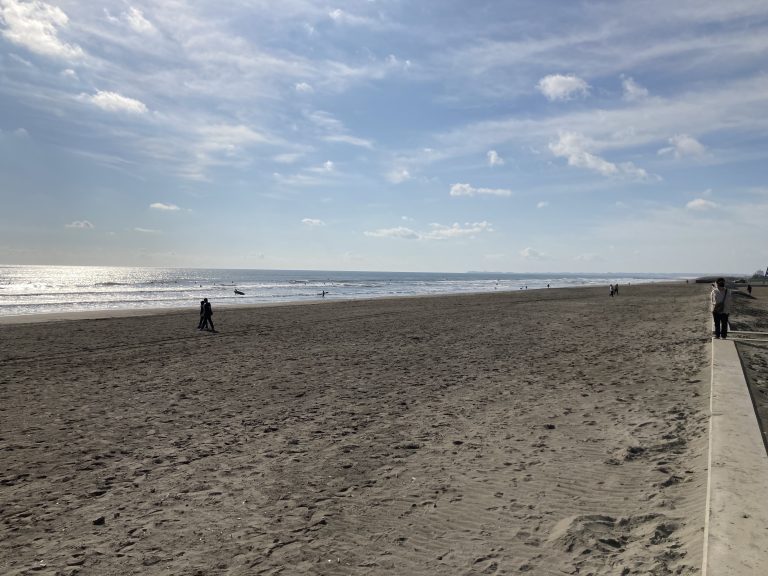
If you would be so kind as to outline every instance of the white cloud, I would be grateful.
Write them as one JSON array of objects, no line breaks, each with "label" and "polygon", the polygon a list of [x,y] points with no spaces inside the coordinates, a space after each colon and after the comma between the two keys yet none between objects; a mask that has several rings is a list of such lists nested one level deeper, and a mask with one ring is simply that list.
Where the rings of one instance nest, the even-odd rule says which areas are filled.
[{"label": "white cloud", "polygon": [[416,232],[406,227],[399,227],[384,229],[380,229],[372,231],[365,231],[364,234],[370,237],[391,238],[414,239],[419,239],[421,236]]},{"label": "white cloud", "polygon": [[494,150],[490,150],[487,152],[488,164],[491,166],[504,165],[505,163],[504,159]]},{"label": "white cloud", "polygon": [[99,91],[94,95],[81,94],[81,98],[108,112],[122,112],[136,114],[145,114],[148,110],[145,104],[138,100],[123,96],[117,93],[109,91]]},{"label": "white cloud", "polygon": [[131,6],[128,11],[124,12],[123,16],[131,29],[138,33],[143,34],[155,33],[156,31],[154,25],[145,18],[141,10]]},{"label": "white cloud", "polygon": [[598,262],[603,261],[603,258],[599,255],[595,253],[584,253],[578,255],[574,257],[574,260],[578,262]]},{"label": "white cloud", "polygon": [[423,239],[438,240],[467,237],[471,238],[480,233],[493,231],[492,225],[485,221],[480,222],[468,223],[462,225],[458,223],[447,226],[435,223],[430,224],[431,230],[422,235]]},{"label": "white cloud", "polygon": [[92,229],[96,227],[88,220],[83,220],[81,221],[74,221],[70,223],[65,225],[66,228],[81,229]]},{"label": "white cloud", "polygon": [[296,84],[295,85],[295,91],[299,93],[310,94],[314,93],[314,88],[309,84],[305,82],[301,82]]},{"label": "white cloud", "polygon": [[624,89],[623,98],[628,101],[636,101],[644,99],[648,97],[649,93],[647,89],[635,82],[633,78],[629,77],[624,77],[622,81],[623,91]]},{"label": "white cloud", "polygon": [[367,140],[349,135],[343,123],[336,118],[332,114],[322,111],[315,111],[308,113],[304,115],[315,125],[323,131],[327,133],[322,137],[324,141],[343,143],[366,148],[372,148],[372,143]]},{"label": "white cloud", "polygon": [[669,142],[672,146],[660,149],[658,152],[659,155],[665,155],[672,154],[677,160],[685,157],[696,157],[700,158],[706,156],[706,148],[696,139],[686,134],[677,134],[669,139]]},{"label": "white cloud", "polygon": [[548,201],[541,201],[537,203],[537,208],[540,209],[545,208],[550,206],[550,202]]},{"label": "white cloud", "polygon": [[349,145],[372,149],[373,145],[371,141],[364,139],[351,136],[347,135],[334,135],[325,137],[323,138],[327,142],[336,143],[334,142],[349,144]]},{"label": "white cloud", "polygon": [[508,197],[512,195],[512,191],[507,189],[474,188],[470,184],[462,183],[456,183],[451,186],[450,193],[451,196],[468,196],[470,197],[478,195],[491,195]]},{"label": "white cloud", "polygon": [[364,232],[365,236],[376,237],[397,238],[415,240],[444,240],[462,238],[473,238],[477,235],[484,232],[493,232],[492,225],[487,221],[460,224],[444,225],[437,223],[430,223],[429,230],[419,232],[403,226]]},{"label": "white cloud", "polygon": [[319,219],[308,218],[304,218],[301,222],[306,225],[312,227],[321,227],[326,225],[325,222]]},{"label": "white cloud", "polygon": [[402,183],[411,179],[411,176],[408,170],[404,168],[393,168],[387,175],[387,179],[391,182],[397,184]]},{"label": "white cloud", "polygon": [[643,169],[637,167],[631,162],[616,164],[610,162],[595,154],[591,153],[588,149],[594,146],[593,142],[579,133],[567,132],[560,132],[558,142],[549,144],[549,149],[555,156],[567,159],[570,166],[585,168],[599,173],[605,176],[616,176],[621,175],[640,180],[650,179],[650,175]]},{"label": "white cloud", "polygon": [[78,76],[75,70],[68,68],[63,70],[62,69],[61,75],[66,78],[71,79],[77,80]]},{"label": "white cloud", "polygon": [[589,152],[585,148],[589,145],[589,141],[580,134],[568,132],[564,132],[559,134],[559,139],[557,143],[550,143],[549,148],[555,156],[566,158],[569,165],[579,167],[586,168],[598,172],[603,175],[613,175],[618,173],[618,169],[616,165],[603,159]]},{"label": "white cloud", "polygon": [[156,202],[149,205],[151,209],[162,211],[178,211],[181,209],[176,205],[172,204],[168,204],[160,202]]},{"label": "white cloud", "polygon": [[541,260],[545,258],[545,254],[530,247],[526,247],[526,248],[520,251],[520,255],[524,258],[530,260]]},{"label": "white cloud", "polygon": [[690,210],[697,210],[702,211],[716,208],[719,206],[714,202],[702,198],[698,198],[691,201],[686,204],[686,208]]},{"label": "white cloud", "polygon": [[141,227],[136,227],[132,229],[136,232],[144,234],[158,234],[162,233],[159,230],[143,228]]},{"label": "white cloud", "polygon": [[372,22],[370,19],[354,15],[337,8],[328,13],[328,16],[335,22],[339,24],[356,25],[367,25]]},{"label": "white cloud", "polygon": [[298,153],[283,153],[285,154],[280,154],[273,157],[273,161],[283,164],[292,164],[299,160],[304,154]]},{"label": "white cloud", "polygon": [[77,58],[83,55],[82,49],[77,44],[69,44],[59,39],[58,30],[67,26],[69,21],[68,16],[59,8],[41,1],[23,2],[16,0],[3,0],[0,4],[0,20],[7,26],[1,33],[6,39],[31,51],[41,55],[64,58]]},{"label": "white cloud", "polygon": [[563,100],[569,100],[575,95],[586,95],[589,90],[589,86],[586,81],[574,75],[564,75],[557,74],[545,76],[541,78],[537,85],[538,90],[550,101]]}]

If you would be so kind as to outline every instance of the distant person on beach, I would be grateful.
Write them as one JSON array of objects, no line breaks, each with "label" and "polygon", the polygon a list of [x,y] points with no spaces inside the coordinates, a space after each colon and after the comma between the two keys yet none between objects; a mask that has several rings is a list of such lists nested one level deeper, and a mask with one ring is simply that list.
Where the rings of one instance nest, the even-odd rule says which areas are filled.
[{"label": "distant person on beach", "polygon": [[207,330],[215,332],[214,325],[212,319],[212,308],[210,303],[206,297],[203,301],[203,319],[202,323],[201,330]]},{"label": "distant person on beach", "polygon": [[614,295],[614,288],[613,284],[610,284],[609,287],[609,291],[610,297],[613,297]]},{"label": "distant person on beach", "polygon": [[712,288],[710,296],[710,305],[713,317],[715,330],[715,338],[720,339],[727,339],[728,321],[731,308],[732,295],[726,286],[724,278],[718,278]]},{"label": "distant person on beach", "polygon": [[617,296],[618,296],[619,292],[619,287],[618,282],[615,286],[614,284],[614,295]]},{"label": "distant person on beach", "polygon": [[204,319],[205,305],[206,299],[204,299],[200,301],[200,311],[199,322],[197,328],[198,330],[202,330],[204,325]]},{"label": "distant person on beach", "polygon": [[752,291],[752,287],[751,284],[748,284],[747,287],[748,294],[751,295]]}]

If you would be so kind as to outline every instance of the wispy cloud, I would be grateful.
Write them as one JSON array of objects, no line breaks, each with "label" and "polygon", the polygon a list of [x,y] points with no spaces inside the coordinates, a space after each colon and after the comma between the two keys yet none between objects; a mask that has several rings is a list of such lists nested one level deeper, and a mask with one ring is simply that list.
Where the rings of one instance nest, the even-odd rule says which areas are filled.
[{"label": "wispy cloud", "polygon": [[365,231],[364,234],[369,237],[386,238],[396,238],[418,240],[422,235],[411,229],[406,227],[399,226],[392,228],[386,228],[369,231]]},{"label": "wispy cloud", "polygon": [[649,91],[645,88],[637,83],[632,77],[625,77],[622,79],[623,95],[624,99],[628,101],[637,101],[649,97]]},{"label": "wispy cloud", "polygon": [[388,172],[386,176],[389,181],[395,184],[399,184],[411,179],[411,175],[409,170],[405,168],[399,167],[395,167]]},{"label": "wispy cloud", "polygon": [[520,251],[520,255],[524,258],[528,260],[541,260],[546,257],[544,253],[534,249],[530,247],[526,247],[526,248]]},{"label": "wispy cloud", "polygon": [[119,112],[135,114],[145,114],[148,110],[146,105],[141,101],[110,91],[98,91],[93,95],[81,94],[80,98],[90,103],[101,109],[110,112]]},{"label": "wispy cloud", "polygon": [[65,225],[66,228],[77,229],[91,229],[95,228],[94,224],[87,220],[83,220],[79,221],[74,221],[70,223]]},{"label": "wispy cloud", "polygon": [[669,138],[670,147],[661,148],[658,152],[659,155],[672,155],[677,159],[688,157],[703,158],[707,152],[705,147],[697,140],[693,137],[686,134],[679,134]]},{"label": "wispy cloud", "polygon": [[303,218],[301,222],[305,225],[311,227],[322,227],[326,225],[326,224],[323,220],[311,218]]},{"label": "wispy cloud", "polygon": [[504,159],[494,150],[490,150],[486,153],[488,161],[489,166],[500,166],[505,164]]},{"label": "wispy cloud", "polygon": [[149,205],[150,208],[155,210],[162,211],[178,211],[181,209],[177,205],[159,202],[157,202]]},{"label": "wispy cloud", "polygon": [[709,210],[719,207],[715,202],[701,198],[698,198],[690,201],[686,204],[686,208],[690,210],[703,211]]},{"label": "wispy cloud", "polygon": [[542,209],[550,206],[550,202],[548,201],[539,201],[536,206],[538,209]]},{"label": "wispy cloud", "polygon": [[507,197],[512,195],[512,191],[508,189],[477,188],[465,183],[456,183],[451,186],[450,193],[451,196],[468,196],[470,197],[480,195],[502,196]]},{"label": "wispy cloud", "polygon": [[131,29],[136,32],[142,34],[149,34],[156,33],[157,31],[153,24],[148,20],[145,17],[142,11],[135,7],[131,6],[127,11],[122,14]]},{"label": "wispy cloud", "polygon": [[314,89],[309,83],[305,82],[300,82],[295,84],[295,88],[296,92],[303,94],[310,94],[314,93]]},{"label": "wispy cloud", "polygon": [[344,11],[344,10],[336,8],[328,13],[329,18],[338,24],[357,25],[368,25],[372,22],[370,19],[354,15]]},{"label": "wispy cloud", "polygon": [[155,229],[151,229],[140,227],[134,227],[133,230],[134,231],[141,234],[148,234],[152,235],[157,234],[161,234],[161,231]]},{"label": "wispy cloud", "polygon": [[594,144],[581,134],[568,132],[564,132],[559,135],[558,141],[549,144],[550,151],[557,157],[566,158],[569,165],[594,171],[604,176],[616,176],[621,175],[640,180],[648,179],[649,175],[645,170],[637,167],[631,161],[617,164],[610,162],[588,150]]},{"label": "wispy cloud", "polygon": [[363,234],[370,237],[389,238],[395,238],[413,240],[443,240],[467,238],[471,239],[482,233],[489,232],[493,232],[493,228],[491,224],[486,221],[460,224],[456,222],[451,225],[444,225],[437,223],[431,223],[428,229],[423,231],[416,231],[410,228],[399,226],[399,227],[380,229],[372,231],[367,231]]},{"label": "wispy cloud", "polygon": [[348,135],[343,135],[333,135],[324,137],[324,141],[332,143],[342,143],[350,145],[369,149],[373,149],[373,143],[369,140]]}]

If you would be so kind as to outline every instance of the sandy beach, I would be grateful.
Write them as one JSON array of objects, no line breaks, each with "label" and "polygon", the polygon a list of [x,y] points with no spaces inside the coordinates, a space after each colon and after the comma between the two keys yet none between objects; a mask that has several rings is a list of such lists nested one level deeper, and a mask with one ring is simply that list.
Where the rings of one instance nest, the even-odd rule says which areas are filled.
[{"label": "sandy beach", "polygon": [[0,574],[238,575],[242,574],[403,575],[537,574],[683,575],[700,573],[706,480],[710,337],[706,285],[681,284],[622,286],[619,297],[609,298],[607,287],[541,290],[479,295],[320,303],[316,305],[215,310],[216,334],[196,331],[197,309],[151,315],[0,325]]}]

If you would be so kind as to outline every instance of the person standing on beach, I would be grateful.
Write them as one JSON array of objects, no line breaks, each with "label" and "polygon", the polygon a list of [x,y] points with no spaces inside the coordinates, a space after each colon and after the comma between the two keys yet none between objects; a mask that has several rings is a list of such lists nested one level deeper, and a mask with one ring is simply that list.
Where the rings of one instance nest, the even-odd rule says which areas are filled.
[{"label": "person standing on beach", "polygon": [[609,288],[610,297],[613,297],[614,295],[614,287],[612,283],[611,285],[610,283]]},{"label": "person standing on beach", "polygon": [[204,307],[204,328],[209,330],[216,333],[212,319],[212,308],[210,303],[206,297]]},{"label": "person standing on beach", "polygon": [[204,321],[205,303],[208,299],[204,299],[200,301],[200,313],[199,322],[197,328],[198,330],[202,330],[204,325]]},{"label": "person standing on beach", "polygon": [[715,339],[727,339],[728,319],[730,313],[732,297],[729,290],[725,286],[725,282],[724,278],[718,278],[713,286],[710,296],[710,305],[713,317],[715,330]]}]

